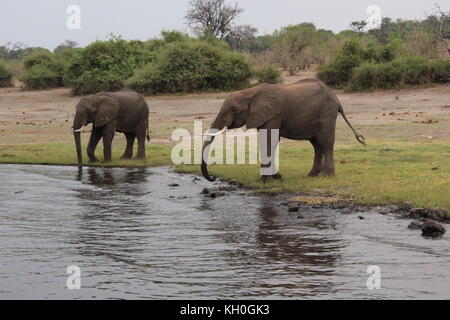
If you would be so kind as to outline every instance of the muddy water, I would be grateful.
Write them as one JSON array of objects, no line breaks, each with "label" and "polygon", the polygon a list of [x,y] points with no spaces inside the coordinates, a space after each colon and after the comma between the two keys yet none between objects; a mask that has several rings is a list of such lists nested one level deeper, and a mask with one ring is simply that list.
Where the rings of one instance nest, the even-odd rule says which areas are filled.
[{"label": "muddy water", "polygon": [[[282,204],[284,197],[253,196],[241,190],[228,192],[226,196],[213,199],[199,194],[203,188],[212,184],[189,175],[173,174],[167,168],[137,169],[122,169],[86,168],[80,177],[74,167],[1,165],[0,171],[0,299],[19,298],[240,298],[386,298],[450,298],[450,238],[448,233],[440,240],[422,239],[419,231],[405,229],[410,221],[372,211],[344,214],[343,210],[311,209],[298,213],[290,213]],[[81,290],[66,289],[66,267],[75,265],[81,268]],[[381,272],[381,289],[367,289],[368,265],[379,265]],[[176,182],[179,187],[169,187]]]}]

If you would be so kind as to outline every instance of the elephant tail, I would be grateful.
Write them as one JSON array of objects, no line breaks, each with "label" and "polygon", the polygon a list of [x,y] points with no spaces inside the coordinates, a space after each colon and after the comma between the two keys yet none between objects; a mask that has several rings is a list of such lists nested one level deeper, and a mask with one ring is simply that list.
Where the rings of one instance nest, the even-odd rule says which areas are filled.
[{"label": "elephant tail", "polygon": [[346,116],[342,107],[343,106],[339,104],[339,108],[338,112],[341,113],[341,114],[345,121],[351,129],[355,135],[356,140],[362,144],[366,146],[365,140],[364,136],[363,136],[360,134],[355,130]]},{"label": "elephant tail", "polygon": [[149,143],[150,141],[150,137],[149,132],[150,134],[149,127],[149,123],[147,120],[147,129],[146,138]]}]

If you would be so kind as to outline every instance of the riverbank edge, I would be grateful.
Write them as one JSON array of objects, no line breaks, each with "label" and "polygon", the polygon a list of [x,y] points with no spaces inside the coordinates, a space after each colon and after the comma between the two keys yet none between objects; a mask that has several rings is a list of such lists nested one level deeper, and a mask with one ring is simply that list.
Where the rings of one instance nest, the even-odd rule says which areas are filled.
[{"label": "riverbank edge", "polygon": [[[328,194],[324,195],[316,192],[299,192],[295,193],[287,191],[270,192],[257,189],[234,180],[222,180],[219,175],[216,183],[224,183],[245,191],[267,196],[281,196],[286,199],[284,205],[292,207],[292,203],[297,203],[298,207],[304,206],[328,208],[345,208],[350,210],[355,213],[359,212],[361,207],[369,209],[380,208],[382,214],[391,213],[398,213],[401,218],[409,218],[420,221],[427,219],[435,220],[441,222],[450,223],[450,212],[445,209],[437,209],[422,207],[417,207],[408,202],[400,203],[393,202],[388,204],[367,204],[359,202],[357,198],[351,198],[336,194]],[[129,169],[142,169],[158,167],[168,167],[171,171],[181,175],[186,174],[201,177],[201,173],[186,172],[180,169],[175,165],[109,165],[99,162],[99,163],[83,165],[83,168],[97,168],[112,169],[116,168]],[[313,205],[299,201],[289,201],[289,198],[299,197],[298,196],[310,197],[331,198],[336,197],[342,199],[337,201],[318,203]],[[25,162],[18,163],[16,162],[0,162],[0,165],[10,165],[55,166],[74,167],[75,171],[82,173],[74,164],[37,163]],[[219,191],[220,189],[215,182],[211,188],[216,186]]]}]

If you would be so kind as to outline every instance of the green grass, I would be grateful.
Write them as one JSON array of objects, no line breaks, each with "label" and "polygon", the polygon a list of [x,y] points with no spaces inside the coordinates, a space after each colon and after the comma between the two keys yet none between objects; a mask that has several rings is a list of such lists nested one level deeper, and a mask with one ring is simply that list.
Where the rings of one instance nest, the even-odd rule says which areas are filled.
[{"label": "green grass", "polygon": [[[307,178],[307,175],[312,166],[313,154],[312,148],[306,143],[297,142],[293,145],[286,146],[282,145],[280,151],[280,172],[284,178],[280,181],[273,181],[263,184],[259,178],[259,165],[209,165],[210,175],[218,176],[225,180],[235,180],[259,192],[275,193],[280,192],[302,192],[314,194],[335,194],[347,197],[359,204],[368,205],[398,204],[408,202],[421,207],[446,209],[450,211],[450,140],[415,142],[408,142],[379,140],[370,142],[370,146],[364,147],[356,144],[348,145],[337,145],[335,153],[336,171],[336,176],[332,177]],[[182,172],[200,173],[199,166],[178,166],[177,171]],[[386,148],[390,151],[380,151]]]},{"label": "green grass", "polygon": [[[60,165],[77,165],[76,149],[73,143],[54,143],[45,142],[45,143],[9,145],[0,146],[0,163],[29,164]],[[166,146],[154,144],[146,144],[146,160],[124,160],[120,159],[124,149],[121,147],[113,148],[112,153],[112,162],[106,163],[101,161],[94,163],[88,163],[87,153],[83,151],[83,165],[90,166],[125,167],[161,166],[171,164],[170,155],[170,148]],[[103,159],[101,146],[96,150],[96,155],[99,159]],[[82,150],[87,150],[84,145]]]},{"label": "green grass", "polygon": [[[335,153],[336,177],[307,178],[307,175],[312,165],[313,154],[312,147],[306,142],[290,142],[282,145],[280,151],[280,171],[284,180],[261,183],[259,175],[259,165],[209,165],[210,173],[224,180],[235,180],[256,191],[273,193],[284,192],[319,194],[337,194],[351,199],[358,204],[376,205],[395,204],[410,202],[419,207],[436,208],[450,210],[450,140],[399,141],[384,139],[370,142],[369,146],[365,147],[355,144],[337,144]],[[68,165],[76,165],[76,157],[75,146],[70,143],[41,143],[37,144],[9,145],[0,146],[0,163],[14,163]],[[126,167],[171,165],[170,147],[161,145],[151,144],[147,146],[147,161],[123,160],[119,159],[123,151],[122,145],[113,148],[113,161],[109,163],[100,162],[92,164],[87,164],[87,157],[84,152],[85,165],[102,166],[117,166]],[[200,174],[199,165],[177,165],[177,171],[182,172]],[[96,154],[101,159],[102,152],[100,145]]]}]

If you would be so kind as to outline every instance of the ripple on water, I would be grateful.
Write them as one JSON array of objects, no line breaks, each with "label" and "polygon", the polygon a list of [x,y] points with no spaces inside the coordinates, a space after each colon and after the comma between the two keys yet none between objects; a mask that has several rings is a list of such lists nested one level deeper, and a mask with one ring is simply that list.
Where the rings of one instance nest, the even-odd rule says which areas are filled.
[{"label": "ripple on water", "polygon": [[[201,195],[202,188],[212,185],[202,180],[194,182],[191,176],[172,174],[168,168],[136,169],[86,168],[80,176],[73,167],[1,165],[0,178],[8,183],[8,189],[3,183],[0,192],[0,242],[0,298],[254,298],[271,299],[286,298],[450,298],[449,236],[436,240],[421,238],[420,231],[405,229],[409,222],[390,215],[382,215],[370,210],[356,214],[342,214],[339,210],[313,209],[293,214],[280,204],[284,197],[255,196],[238,191],[214,199]],[[70,265],[80,266],[82,273],[82,290],[66,290],[66,268]],[[380,290],[369,290],[366,286],[368,265],[380,265],[382,279]],[[168,187],[172,183],[178,183],[179,187]]]}]

